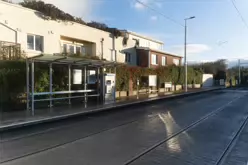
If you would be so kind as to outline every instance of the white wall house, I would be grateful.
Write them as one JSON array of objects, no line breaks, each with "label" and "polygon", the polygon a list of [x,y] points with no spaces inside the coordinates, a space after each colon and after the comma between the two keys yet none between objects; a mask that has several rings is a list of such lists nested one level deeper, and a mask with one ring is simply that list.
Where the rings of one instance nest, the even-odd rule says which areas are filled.
[{"label": "white wall house", "polygon": [[159,41],[128,31],[122,31],[124,37],[113,38],[109,32],[104,31],[84,25],[73,22],[56,21],[44,19],[44,15],[40,12],[23,7],[19,5],[0,1],[0,41],[15,42],[21,44],[21,48],[25,53],[29,57],[43,53],[44,54],[65,53],[79,53],[82,55],[96,56],[111,61],[115,61],[115,56],[118,62],[126,62],[132,65],[137,65],[137,58],[135,46],[146,47],[159,50],[163,50],[163,42]]},{"label": "white wall house", "polygon": [[[125,62],[131,65],[137,65],[137,52],[135,46],[140,47],[146,47],[151,49],[160,50],[160,51],[163,50],[164,44],[162,41],[157,40],[141,35],[134,32],[128,31],[124,31],[123,29],[122,34],[123,32],[123,38],[117,40],[117,49],[120,50],[121,50],[121,52],[125,54]],[[123,43],[123,39],[124,41],[126,38],[126,44]],[[122,48],[120,47],[121,45],[122,47]]]},{"label": "white wall house", "polygon": [[[16,4],[7,3],[0,0],[0,41],[16,42],[21,44],[21,49],[25,52],[28,57],[43,53],[46,54],[63,53],[61,52],[75,53],[79,52],[83,55],[93,55],[101,57],[103,53],[103,58],[110,61],[115,60],[115,54],[113,42],[113,38],[111,37],[110,33],[87,26],[72,22],[68,22],[48,20],[41,18],[44,16],[39,12],[26,8]],[[125,62],[125,56],[118,53],[117,57],[117,61],[121,62]]]}]

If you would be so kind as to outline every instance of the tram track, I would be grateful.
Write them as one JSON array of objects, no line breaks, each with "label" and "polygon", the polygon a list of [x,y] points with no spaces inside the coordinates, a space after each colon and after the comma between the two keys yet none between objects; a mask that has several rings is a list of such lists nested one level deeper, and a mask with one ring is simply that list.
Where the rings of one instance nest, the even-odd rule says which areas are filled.
[{"label": "tram track", "polygon": [[[173,134],[167,138],[157,143],[143,152],[136,156],[131,160],[128,161],[124,164],[130,164],[147,153],[151,151],[155,148],[169,140],[179,135],[184,132],[189,130],[199,124],[206,120],[212,116],[213,116],[224,109],[235,101],[239,99],[245,95],[240,95],[242,96],[236,97],[230,101],[225,103],[224,105],[209,113],[208,113],[195,122],[188,125],[179,131]],[[116,129],[123,126],[137,122],[145,118],[153,119],[152,118],[158,116],[154,114],[155,115],[149,116],[150,117],[145,116],[126,122],[122,123],[111,128],[101,130],[92,134],[90,134],[87,136],[77,138],[77,139],[56,145],[43,149],[39,150],[39,151],[26,154],[10,159],[0,162],[0,164],[3,163],[3,164],[9,162],[26,157],[33,155],[50,150],[58,148],[62,146],[68,145],[76,142],[88,137],[92,136],[105,132]],[[36,134],[32,135],[29,136],[31,136],[38,135]],[[53,130],[49,130],[50,132]],[[14,140],[16,139],[12,139],[10,140]]]},{"label": "tram track", "polygon": [[223,152],[221,156],[218,161],[217,161],[215,165],[222,165],[224,163],[225,159],[228,154],[232,149],[232,148],[235,144],[237,139],[238,139],[239,135],[241,134],[245,127],[248,123],[248,114],[245,119],[242,123],[237,132],[234,136],[230,142],[227,146],[225,150]]},{"label": "tram track", "polygon": [[[131,159],[125,162],[124,165],[129,165],[131,164],[143,156],[147,154],[168,141],[178,136],[184,132],[188,131],[192,129],[198,125],[202,123],[211,117],[217,114],[223,110],[228,106],[232,104],[234,102],[242,97],[242,96],[236,98],[219,108],[204,116],[195,122],[182,129],[176,133],[169,137],[165,139],[160,141],[154,145],[147,149],[142,152]],[[247,122],[248,118],[246,118],[246,122]],[[226,150],[228,150],[229,147],[228,146]],[[246,124],[244,123],[243,123],[242,126]],[[218,162],[222,160],[221,158]],[[232,144],[228,145],[229,146]],[[225,151],[224,154],[226,153]],[[215,164],[218,165],[220,164]],[[240,132],[240,129],[239,130]]]},{"label": "tram track", "polygon": [[[63,125],[57,126],[56,125],[51,127],[49,124],[44,124],[47,126],[42,126],[42,128],[38,127],[40,126],[33,126],[38,128],[35,128],[40,131],[36,131],[29,133],[18,133],[21,134],[21,135],[13,137],[13,134],[11,133],[12,138],[6,138],[3,136],[7,131],[2,132],[2,136],[0,139],[0,144],[2,143],[9,142],[17,140],[24,138],[32,137],[33,136],[37,136],[51,132],[69,129],[73,127],[78,127],[88,122],[91,123],[90,120],[92,121],[97,120],[97,115],[88,115],[90,116],[85,116],[81,117],[84,119],[81,121],[70,121],[73,119],[69,119],[69,121],[63,121]],[[123,121],[116,124],[112,125],[112,127],[105,129],[100,130],[102,131],[97,131],[91,134],[93,135],[122,126],[128,124],[144,119],[144,118],[156,116],[157,115],[151,112],[151,111],[140,108],[140,109],[134,111],[126,110],[114,112],[114,114],[109,114],[113,116],[110,118],[115,118],[115,115],[118,116],[120,112],[121,113],[125,113],[122,115],[130,115],[132,112],[132,116],[135,116],[133,120],[128,119],[127,121]],[[139,115],[138,112],[146,113],[148,115]],[[201,99],[194,102],[195,103],[200,102],[202,101]],[[150,107],[152,108],[153,106],[151,105]],[[198,97],[197,95],[196,99]],[[104,112],[107,113],[109,112]]]}]

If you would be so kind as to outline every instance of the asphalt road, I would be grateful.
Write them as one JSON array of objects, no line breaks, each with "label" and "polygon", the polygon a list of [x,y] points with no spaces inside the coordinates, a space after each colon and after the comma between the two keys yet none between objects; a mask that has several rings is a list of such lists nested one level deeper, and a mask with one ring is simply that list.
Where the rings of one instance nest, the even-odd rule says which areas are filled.
[{"label": "asphalt road", "polygon": [[57,122],[29,127],[1,133],[0,137],[0,164],[5,165],[108,165],[138,164],[145,165],[158,164],[189,165],[208,165],[227,164],[238,165],[237,162],[247,163],[248,159],[248,140],[248,126],[246,122],[248,114],[247,90],[223,90],[174,100],[157,102],[153,104],[130,107],[122,110],[90,115]]}]

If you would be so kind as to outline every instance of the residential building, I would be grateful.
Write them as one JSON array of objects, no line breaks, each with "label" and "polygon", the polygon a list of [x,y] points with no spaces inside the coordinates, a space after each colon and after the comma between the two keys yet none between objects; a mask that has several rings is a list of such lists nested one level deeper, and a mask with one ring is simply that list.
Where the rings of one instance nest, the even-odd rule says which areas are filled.
[{"label": "residential building", "polygon": [[38,11],[25,8],[19,5],[0,1],[0,41],[16,43],[21,45],[21,50],[25,52],[26,56],[30,57],[41,54],[55,54],[62,53],[70,55],[71,54],[76,54],[80,56],[96,56],[101,59],[105,59],[109,61],[116,61],[122,63],[126,63],[132,66],[155,67],[160,65],[181,64],[181,57],[169,54],[163,51],[164,43],[160,41],[129,31],[121,30],[122,36],[115,38],[108,32],[70,21],[51,20]]},{"label": "residential building", "polygon": [[22,49],[28,57],[30,57],[41,54],[53,54],[57,53],[78,54],[84,56],[97,56],[101,59],[105,59],[111,61],[125,62],[125,57],[120,51],[116,51],[114,43],[115,38],[108,32],[104,31],[74,22],[49,20],[41,13],[37,11],[22,7],[22,6],[15,4],[8,3],[0,0],[0,41],[12,42],[20,44]]},{"label": "residential building", "polygon": [[137,54],[137,65],[143,67],[155,68],[159,66],[178,65],[176,66],[181,65],[181,63],[182,57],[177,55],[170,54],[163,51],[153,49],[145,47],[138,47],[136,48]]},{"label": "residential building", "polygon": [[130,65],[137,66],[138,63],[137,58],[138,57],[137,54],[136,48],[141,47],[147,47],[153,49],[162,51],[163,49],[164,43],[161,41],[150,38],[143,35],[138,34],[134,32],[124,30],[122,31],[122,35],[123,37],[121,41],[119,38],[118,42],[120,42],[116,45],[120,46],[121,44],[123,48],[118,47],[120,48],[118,49],[122,51],[121,52],[125,54],[125,61]]},{"label": "residential building", "polygon": [[[123,35],[123,43],[124,49],[123,47],[122,51],[125,55],[125,61],[130,65],[153,68],[160,66],[175,65],[180,65],[181,63],[182,57],[180,56],[171,54],[163,51],[164,43],[161,41],[150,38],[133,32],[127,31],[122,31]],[[120,43],[116,45],[121,45]]]}]

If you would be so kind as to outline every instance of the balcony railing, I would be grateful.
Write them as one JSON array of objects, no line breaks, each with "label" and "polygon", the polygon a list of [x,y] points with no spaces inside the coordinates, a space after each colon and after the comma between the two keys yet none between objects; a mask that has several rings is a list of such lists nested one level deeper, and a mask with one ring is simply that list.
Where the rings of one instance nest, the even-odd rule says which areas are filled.
[{"label": "balcony railing", "polygon": [[19,44],[3,41],[0,41],[0,60],[17,60],[23,58],[23,55],[21,51],[21,45]]}]

